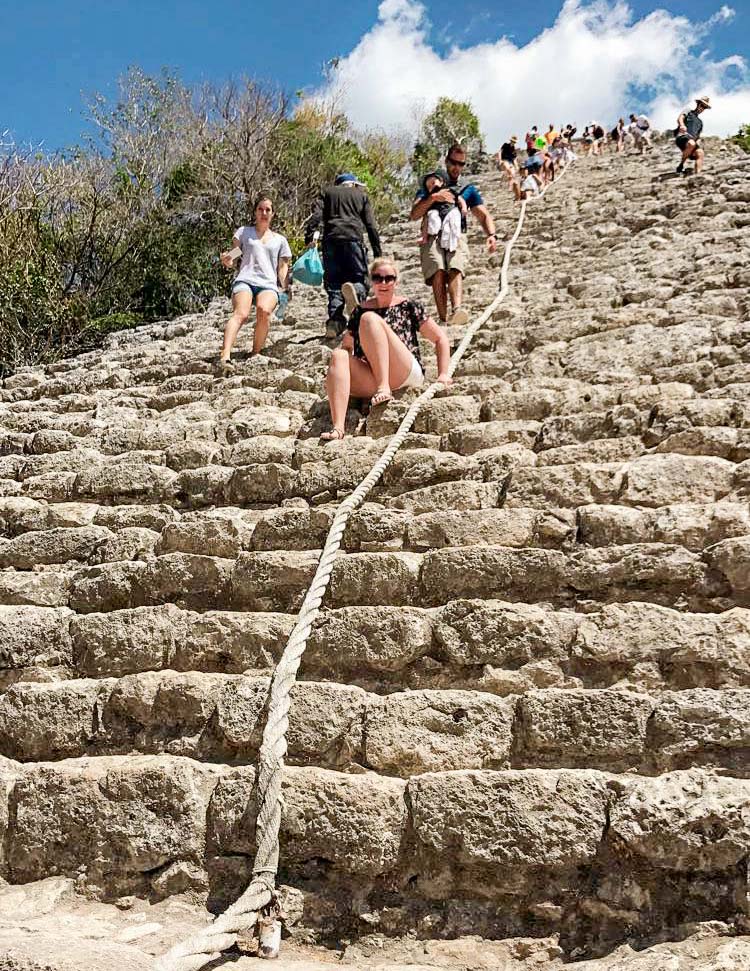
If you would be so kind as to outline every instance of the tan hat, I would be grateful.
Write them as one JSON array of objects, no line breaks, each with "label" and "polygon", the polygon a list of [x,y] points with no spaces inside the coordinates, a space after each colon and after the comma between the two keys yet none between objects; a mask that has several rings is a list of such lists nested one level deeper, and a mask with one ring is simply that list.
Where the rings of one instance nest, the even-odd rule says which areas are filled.
[{"label": "tan hat", "polygon": [[512,135],[510,138],[510,142],[517,142],[517,140],[518,140],[516,135]]},{"label": "tan hat", "polygon": [[696,103],[700,105],[702,104],[706,108],[710,109],[711,107],[709,97],[705,96],[706,97],[700,97],[696,99]]}]

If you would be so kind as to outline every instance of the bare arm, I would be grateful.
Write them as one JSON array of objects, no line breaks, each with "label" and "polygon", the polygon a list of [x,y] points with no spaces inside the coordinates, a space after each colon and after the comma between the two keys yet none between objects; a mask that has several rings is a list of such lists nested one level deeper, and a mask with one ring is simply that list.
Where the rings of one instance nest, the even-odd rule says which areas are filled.
[{"label": "bare arm", "polygon": [[282,290],[286,289],[289,274],[290,260],[288,257],[281,257],[278,262],[278,267],[277,272],[278,282]]},{"label": "bare arm", "polygon": [[[224,267],[231,270],[234,260],[230,256],[231,249],[220,254],[220,259]],[[236,236],[232,238],[232,248],[240,248],[240,241]]]},{"label": "bare arm", "polygon": [[437,380],[441,382],[447,387],[453,382],[447,374],[450,358],[450,347],[447,335],[443,329],[429,316],[420,327],[420,335],[435,345],[437,358],[438,376]]},{"label": "bare arm", "polygon": [[678,129],[681,131],[686,131],[685,114],[684,112],[679,115],[678,120]]},{"label": "bare arm", "polygon": [[471,211],[478,219],[487,237],[487,245],[490,253],[494,253],[497,247],[496,238],[496,231],[494,221],[485,205],[481,204],[473,207]]},{"label": "bare arm", "polygon": [[424,199],[419,199],[415,200],[410,213],[410,219],[415,220],[421,219],[433,203],[438,202],[453,202],[454,198],[450,189],[442,189],[442,190],[429,196]]}]

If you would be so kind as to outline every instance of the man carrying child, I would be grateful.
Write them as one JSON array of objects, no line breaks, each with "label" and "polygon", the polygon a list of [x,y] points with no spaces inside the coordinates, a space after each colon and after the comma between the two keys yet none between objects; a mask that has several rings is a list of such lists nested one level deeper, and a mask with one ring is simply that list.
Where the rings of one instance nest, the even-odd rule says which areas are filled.
[{"label": "man carrying child", "polygon": [[[440,321],[461,325],[468,322],[468,315],[462,306],[462,283],[468,260],[468,246],[465,238],[466,216],[460,213],[461,231],[452,250],[441,246],[442,230],[442,219],[440,233],[433,233],[428,230],[420,247],[421,262],[425,283],[432,288]],[[461,197],[467,210],[476,216],[486,236],[488,253],[494,253],[497,247],[494,223],[477,188],[472,184],[460,184],[460,177],[466,162],[466,153],[462,146],[455,144],[448,150],[445,160],[447,181],[442,188],[435,188],[431,194],[424,185],[418,190],[410,215],[413,220],[420,220],[437,204],[448,204],[449,209],[457,207],[457,195]],[[450,319],[448,315],[449,302],[452,310]]]}]

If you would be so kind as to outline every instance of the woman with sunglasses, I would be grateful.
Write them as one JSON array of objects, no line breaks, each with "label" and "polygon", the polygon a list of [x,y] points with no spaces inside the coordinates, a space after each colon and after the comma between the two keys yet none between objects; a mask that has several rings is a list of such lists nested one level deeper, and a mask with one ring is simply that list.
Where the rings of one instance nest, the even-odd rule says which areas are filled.
[{"label": "woman with sunglasses", "polygon": [[449,387],[451,380],[447,373],[450,351],[447,335],[426,313],[422,305],[396,293],[398,271],[392,260],[382,257],[372,262],[370,276],[375,295],[354,310],[350,317],[340,347],[333,351],[325,383],[330,406],[333,429],[320,435],[323,441],[344,439],[345,433],[345,418],[350,397],[371,398],[371,406],[382,405],[391,399],[393,390],[409,387],[420,388],[424,383],[424,371],[419,352],[418,333],[436,346],[438,373],[437,380]]}]

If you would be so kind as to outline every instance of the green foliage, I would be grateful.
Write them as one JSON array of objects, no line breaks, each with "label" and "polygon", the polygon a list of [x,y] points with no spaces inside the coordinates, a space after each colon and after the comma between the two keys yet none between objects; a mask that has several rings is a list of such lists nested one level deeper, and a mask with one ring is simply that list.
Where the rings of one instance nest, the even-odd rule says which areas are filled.
[{"label": "green foliage", "polygon": [[413,170],[419,174],[434,168],[443,160],[446,151],[454,142],[464,146],[468,154],[474,154],[482,149],[483,143],[479,121],[470,103],[455,101],[446,97],[441,97],[432,112],[423,120],[417,141],[414,148],[411,161]]},{"label": "green foliage", "polygon": [[302,100],[292,114],[286,96],[247,80],[216,87],[189,88],[167,71],[154,78],[135,68],[120,79],[118,95],[112,103],[97,94],[88,108],[100,136],[55,157],[0,145],[0,374],[24,365],[43,363],[96,345],[114,329],[203,309],[212,297],[228,292],[229,276],[217,259],[238,226],[252,221],[251,204],[260,189],[270,189],[275,209],[274,227],[287,235],[296,257],[304,248],[304,225],[322,188],[340,171],[351,170],[368,186],[377,217],[384,221],[406,199],[406,153],[383,134],[353,132],[347,118],[331,104]]},{"label": "green foliage", "polygon": [[741,124],[736,135],[732,137],[732,141],[739,145],[744,151],[750,153],[750,124]]}]

